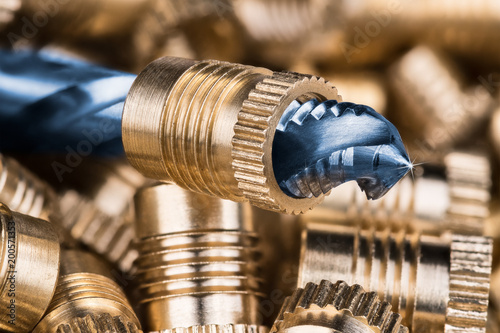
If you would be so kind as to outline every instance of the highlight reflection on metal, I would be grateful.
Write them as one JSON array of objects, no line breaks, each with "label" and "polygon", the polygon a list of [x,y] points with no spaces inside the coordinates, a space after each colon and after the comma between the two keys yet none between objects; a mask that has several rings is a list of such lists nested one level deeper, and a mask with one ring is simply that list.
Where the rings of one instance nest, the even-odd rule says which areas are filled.
[{"label": "highlight reflection on metal", "polygon": [[0,305],[2,310],[0,317],[0,332],[30,332],[48,308],[51,299],[54,293],[58,279],[60,248],[58,235],[53,225],[49,222],[15,212],[11,212],[7,206],[0,204]]},{"label": "highlight reflection on metal", "polygon": [[361,189],[365,191],[368,199],[378,199],[400,180],[412,167],[398,131],[390,122],[367,106],[344,102],[339,103],[335,100],[329,100],[321,103],[314,98],[304,103],[293,101],[285,111],[279,122],[273,145],[273,166],[276,179],[282,189],[291,195],[300,198],[318,196],[347,181],[356,180]]},{"label": "highlight reflection on metal", "polygon": [[303,287],[309,282],[319,283],[322,279],[343,280],[350,284],[357,283],[370,290],[377,292],[380,298],[391,303],[394,311],[398,311],[404,318],[403,323],[416,333],[425,332],[484,332],[487,316],[489,283],[492,261],[492,240],[487,237],[458,235],[429,236],[417,234],[391,233],[389,229],[377,231],[331,225],[310,223],[302,235],[301,257],[299,271],[298,286]]},{"label": "highlight reflection on metal", "polygon": [[318,284],[308,283],[303,288],[298,288],[292,295],[286,298],[272,329],[270,333],[287,332],[305,333],[310,332],[353,333],[370,333],[374,332],[387,333],[408,333],[408,328],[401,325],[402,318],[400,314],[391,312],[390,302],[380,301],[375,292],[365,292],[361,286],[357,284],[350,286],[343,281],[331,282],[323,279]]},{"label": "highlight reflection on metal", "polygon": [[[13,52],[0,50],[0,124],[0,150],[65,152],[68,146],[75,150],[81,149],[85,153],[99,153],[117,155],[124,154],[121,142],[121,115],[125,98],[135,76],[52,54],[27,51]],[[81,146],[83,141],[89,143],[85,147]]]}]

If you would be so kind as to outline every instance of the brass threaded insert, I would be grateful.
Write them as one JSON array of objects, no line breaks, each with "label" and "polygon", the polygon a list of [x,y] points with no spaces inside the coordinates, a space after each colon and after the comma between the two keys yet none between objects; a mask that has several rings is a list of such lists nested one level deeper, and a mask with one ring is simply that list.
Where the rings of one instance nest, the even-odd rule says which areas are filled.
[{"label": "brass threaded insert", "polygon": [[291,102],[297,99],[304,101],[313,98],[320,100],[339,99],[335,88],[319,78],[291,73],[274,73],[266,69],[215,61],[197,61],[168,57],[155,60],[141,72],[132,86],[125,103],[122,121],[122,134],[124,147],[130,163],[145,176],[164,181],[171,181],[186,189],[236,201],[248,201],[261,208],[282,212],[297,213],[308,211],[324,197],[308,199],[294,199],[284,193],[275,180],[272,165],[272,146],[275,130],[282,114]]},{"label": "brass threaded insert", "polygon": [[369,290],[377,292],[380,298],[391,303],[393,310],[399,312],[404,318],[403,323],[414,332],[438,332],[471,331],[484,332],[485,328],[492,257],[492,243],[490,238],[476,236],[444,235],[440,237],[415,234],[392,233],[388,230],[377,231],[329,225],[321,225],[310,223],[303,234],[298,286],[304,286],[308,281],[317,282],[324,278],[345,280],[349,283],[358,283]]},{"label": "brass threaded insert", "polygon": [[261,280],[255,277],[257,270],[257,238],[252,228],[249,207],[241,204],[187,191],[171,184],[160,184],[140,190],[136,196],[137,231],[139,256],[136,262],[139,293],[146,331],[155,331],[200,325],[251,324],[258,324],[258,303],[261,295],[258,291],[261,285]]},{"label": "brass threaded insert", "polygon": [[267,327],[258,325],[246,325],[242,324],[232,325],[234,324],[218,325],[213,324],[209,325],[196,326],[177,328],[165,330],[150,332],[148,333],[266,333],[270,330]]},{"label": "brass threaded insert", "polygon": [[[110,268],[98,258],[90,253],[78,250],[64,250],[61,254],[61,270],[55,294],[45,315],[32,332],[50,332],[55,333],[60,332],[59,328],[69,327],[80,333],[79,327],[85,327],[84,331],[89,331],[93,328],[104,327],[103,331],[97,330],[98,333],[114,332],[119,333],[128,331],[120,331],[123,327],[118,323],[123,322],[126,327],[140,329],[140,324],[125,295],[118,285],[110,277]],[[113,323],[119,330],[105,330],[110,327],[109,318],[121,318],[113,319]]]},{"label": "brass threaded insert", "polygon": [[400,314],[391,312],[391,303],[379,301],[376,292],[365,292],[360,285],[349,285],[343,281],[331,282],[323,279],[319,284],[307,283],[304,288],[298,288],[291,296],[287,297],[275,322],[271,332],[308,332],[315,331],[322,332],[321,328],[326,329],[325,332],[352,333],[370,333],[375,331],[382,333],[409,333],[408,329],[401,324],[402,318]]},{"label": "brass threaded insert", "polygon": [[6,332],[28,332],[36,325],[48,307],[56,286],[59,269],[60,252],[59,239],[56,231],[51,223],[33,217],[10,211],[5,205],[0,203],[0,305],[2,309],[0,317],[0,330]]}]

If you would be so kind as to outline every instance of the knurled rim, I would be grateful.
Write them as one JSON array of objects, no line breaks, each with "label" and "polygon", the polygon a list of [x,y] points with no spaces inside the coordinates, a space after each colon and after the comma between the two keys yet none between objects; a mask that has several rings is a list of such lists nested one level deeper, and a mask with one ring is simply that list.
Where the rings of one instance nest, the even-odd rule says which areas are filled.
[{"label": "knurled rim", "polygon": [[491,239],[486,237],[478,236],[458,235],[452,235],[451,244],[449,288],[449,298],[446,312],[445,329],[445,333],[466,332],[486,332],[486,327],[492,258],[493,243]]},{"label": "knurled rim", "polygon": [[291,296],[286,298],[282,308],[270,332],[273,333],[278,332],[284,324],[295,316],[306,311],[316,311],[322,309],[336,314],[340,311],[357,319],[361,322],[372,328],[377,328],[379,333],[408,333],[408,328],[401,325],[402,317],[400,314],[392,312],[390,303],[380,301],[376,292],[365,292],[361,286],[356,284],[350,286],[343,281],[337,281],[335,284],[324,279],[320,284],[308,283],[304,289],[298,288]]},{"label": "knurled rim", "polygon": [[293,198],[284,193],[276,182],[272,165],[272,147],[275,131],[282,114],[292,101],[300,98],[326,100],[332,99],[342,101],[336,89],[332,84],[319,77],[312,76],[289,72],[281,72],[265,78],[250,92],[247,99],[243,102],[241,110],[238,115],[238,120],[234,127],[235,134],[232,140],[232,166],[239,188],[247,199],[254,205],[264,209],[286,213],[299,214],[311,209],[323,200],[324,195],[314,198]]},{"label": "knurled rim", "polygon": [[61,324],[57,327],[56,333],[77,333],[89,331],[99,333],[142,333],[143,331],[134,323],[121,316],[113,316],[108,313],[103,313],[98,315],[94,314],[88,314],[84,317],[76,317],[65,323]]},{"label": "knurled rim", "polygon": [[235,324],[230,324],[222,325],[212,324],[210,325],[197,325],[189,327],[182,327],[157,331],[152,331],[148,333],[266,333],[270,330],[265,326],[257,325]]}]

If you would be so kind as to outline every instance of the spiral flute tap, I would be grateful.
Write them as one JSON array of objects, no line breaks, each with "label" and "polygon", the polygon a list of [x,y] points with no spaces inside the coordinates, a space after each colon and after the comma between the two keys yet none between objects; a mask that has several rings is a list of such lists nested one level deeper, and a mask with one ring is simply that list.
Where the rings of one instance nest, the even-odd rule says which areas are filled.
[{"label": "spiral flute tap", "polygon": [[428,165],[421,168],[423,172],[412,177],[404,177],[383,199],[376,201],[366,201],[362,192],[353,184],[346,184],[334,189],[329,197],[312,211],[303,216],[303,220],[318,222],[361,223],[361,225],[401,228],[413,231],[424,231],[428,233],[440,234],[445,230],[461,233],[480,235],[484,232],[486,220],[490,215],[489,203],[491,199],[492,173],[489,158],[483,152],[455,151],[445,156],[443,165]]},{"label": "spiral flute tap", "polygon": [[56,287],[59,268],[60,250],[58,234],[51,223],[26,215],[10,211],[7,206],[0,204],[0,306],[2,310],[0,316],[0,331],[5,332],[18,332],[22,333],[31,331],[47,309]]},{"label": "spiral flute tap", "polygon": [[[387,120],[366,106],[340,102],[336,89],[322,78],[288,72],[274,73],[266,69],[215,61],[198,61],[166,57],[153,62],[143,70],[134,82],[127,96],[121,123],[123,147],[131,164],[145,176],[175,183],[187,189],[236,201],[248,201],[262,208],[279,212],[300,213],[308,210],[318,203],[331,188],[345,181],[356,180],[369,198],[379,198],[412,167],[398,132]],[[0,149],[67,151],[66,165],[58,165],[58,173],[69,172],[76,156],[82,157],[94,153],[120,154],[120,118],[117,113],[122,108],[123,96],[133,76],[100,68],[71,60],[55,59],[43,54],[22,53],[16,56],[6,52],[0,67],[8,83],[0,93],[6,102],[0,112],[0,139],[15,134],[20,140],[1,140]],[[20,81],[28,87],[39,87],[34,95],[27,87],[18,91]],[[69,115],[67,109],[76,110]]]},{"label": "spiral flute tap", "polygon": [[62,250],[61,255],[61,264],[59,276],[54,296],[47,311],[42,319],[33,330],[34,333],[77,333],[84,332],[107,333],[139,333],[141,326],[125,295],[116,282],[109,276],[110,268],[98,258],[90,253],[79,250]]},{"label": "spiral flute tap", "polygon": [[492,241],[488,238],[479,236],[457,235],[429,236],[417,234],[392,233],[388,230],[377,231],[330,225],[312,224],[308,224],[302,236],[302,243],[298,286],[304,286],[309,282],[319,283],[322,279],[343,280],[349,283],[357,283],[367,289],[378,293],[379,297],[392,305],[392,309],[404,316],[403,324],[409,327],[412,332],[485,332],[492,257]]},{"label": "spiral flute tap", "polygon": [[139,256],[136,262],[137,287],[146,331],[158,331],[185,328],[192,326],[235,324],[259,325],[258,303],[262,295],[258,292],[262,282],[257,276],[257,238],[253,230],[249,207],[244,205],[186,191],[172,184],[159,184],[141,189],[136,196],[136,231]]},{"label": "spiral flute tap", "polygon": [[401,325],[402,319],[401,315],[391,312],[391,305],[387,302],[381,302],[375,292],[365,292],[359,284],[350,286],[343,281],[331,282],[323,279],[319,284],[307,283],[303,289],[299,288],[290,296],[286,298],[284,303],[271,331],[272,333],[281,332],[309,332],[323,329],[327,332],[352,333],[370,333],[375,331],[382,333],[409,333],[408,328]]},{"label": "spiral flute tap", "polygon": [[[86,157],[91,154],[123,155],[120,130],[121,114],[125,97],[135,76],[133,75],[107,69],[76,60],[50,53],[26,51],[15,52],[0,50],[0,98],[2,102],[0,109],[0,150],[5,151],[26,151],[63,152],[70,156]],[[73,169],[78,160],[69,156],[61,172]]]},{"label": "spiral flute tap", "polygon": [[261,208],[282,212],[300,213],[308,210],[321,201],[325,193],[340,183],[355,179],[371,198],[377,198],[384,194],[411,166],[397,131],[389,122],[368,107],[349,103],[336,103],[341,100],[334,87],[320,78],[294,73],[273,73],[266,69],[214,61],[196,61],[165,57],[150,64],[136,79],[127,97],[123,113],[122,134],[126,154],[132,165],[147,177],[173,182],[186,189],[237,201],[248,201]]}]

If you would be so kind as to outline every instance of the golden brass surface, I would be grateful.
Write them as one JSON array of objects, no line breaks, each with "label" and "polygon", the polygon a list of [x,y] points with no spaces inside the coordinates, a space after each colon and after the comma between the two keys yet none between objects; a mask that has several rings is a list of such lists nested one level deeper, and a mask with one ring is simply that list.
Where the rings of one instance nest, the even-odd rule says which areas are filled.
[{"label": "golden brass surface", "polygon": [[303,220],[317,222],[348,224],[359,223],[363,226],[391,227],[395,229],[404,229],[421,232],[439,234],[446,230],[477,235],[482,235],[485,230],[485,224],[490,215],[489,207],[491,198],[492,174],[489,158],[482,152],[473,152],[457,150],[444,156],[444,165],[438,168],[441,172],[434,173],[425,171],[421,175],[416,170],[414,175],[410,174],[397,184],[381,200],[371,201],[365,200],[365,196],[354,182],[347,183],[333,189],[328,197],[312,211],[302,216]]},{"label": "golden brass surface", "polygon": [[38,333],[44,332],[61,333],[93,332],[98,333],[131,333],[140,332],[140,324],[125,295],[118,285],[111,279],[109,267],[101,260],[90,253],[79,250],[62,250],[61,255],[61,266],[56,291],[48,309],[43,318],[35,328],[33,332]]},{"label": "golden brass surface", "polygon": [[377,292],[380,298],[392,304],[393,311],[397,311],[404,317],[403,324],[409,327],[412,332],[484,332],[487,318],[489,281],[491,271],[492,251],[492,240],[486,237],[458,235],[444,235],[440,237],[415,234],[392,233],[388,230],[378,232],[348,227],[311,223],[303,233],[298,283],[299,288],[309,282],[319,283],[322,279],[343,280],[349,283],[357,283],[371,291]]},{"label": "golden brass surface", "polygon": [[149,331],[158,331],[198,325],[259,324],[258,304],[261,296],[259,292],[261,281],[255,275],[257,271],[257,238],[253,230],[249,207],[245,205],[183,190],[172,184],[159,184],[140,190],[136,196],[136,234],[138,238],[139,257],[136,261],[138,285],[145,329]]},{"label": "golden brass surface", "polygon": [[147,177],[172,182],[186,189],[236,201],[248,201],[261,208],[282,212],[297,213],[307,211],[322,200],[323,196],[310,199],[295,199],[285,194],[276,182],[272,166],[272,142],[278,121],[288,105],[295,99],[315,97],[320,100],[339,99],[335,88],[320,78],[291,73],[274,73],[266,69],[214,61],[197,61],[166,57],[153,62],[141,72],[135,81],[126,99],[122,122],[122,134],[124,147],[130,163]]},{"label": "golden brass surface", "polygon": [[59,267],[59,258],[60,250],[58,236],[52,224],[46,221],[15,212],[11,212],[7,206],[0,204],[0,305],[0,331],[5,332],[28,332],[34,327],[48,307],[56,286]]},{"label": "golden brass surface", "polygon": [[365,292],[359,284],[350,286],[343,281],[338,281],[334,283],[323,279],[319,284],[307,283],[303,289],[299,288],[289,297],[285,301],[271,332],[311,332],[352,333],[369,333],[373,332],[388,333],[408,333],[408,329],[401,324],[402,319],[401,315],[390,311],[391,305],[387,302],[381,302],[375,292]]}]

